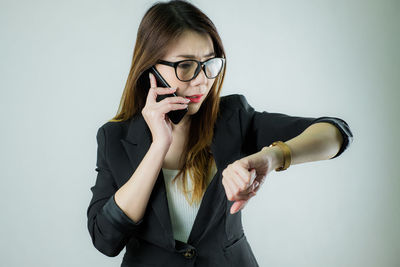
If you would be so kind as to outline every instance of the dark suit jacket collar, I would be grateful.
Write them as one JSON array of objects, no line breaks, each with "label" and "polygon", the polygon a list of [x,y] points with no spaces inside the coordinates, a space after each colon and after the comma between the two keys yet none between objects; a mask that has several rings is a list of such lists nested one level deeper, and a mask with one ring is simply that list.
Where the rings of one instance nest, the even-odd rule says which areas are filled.
[{"label": "dark suit jacket collar", "polygon": [[[225,153],[231,153],[230,158],[235,155],[225,149],[223,139],[227,139],[228,134],[225,129],[231,129],[237,127],[237,125],[229,125],[233,114],[233,110],[221,107],[221,111],[214,129],[214,135],[211,148],[218,170],[217,174],[214,177],[207,188],[202,201],[187,242],[193,245],[200,241],[208,225],[206,222],[212,222],[212,219],[221,214],[220,205],[222,206],[224,194],[220,179],[213,179],[219,177],[229,158]],[[130,119],[128,130],[125,138],[121,139],[121,142],[135,171],[144,157],[150,147],[152,140],[151,132],[143,116],[139,114]],[[165,246],[174,250],[177,245],[173,236],[172,228],[168,206],[163,173],[161,170],[153,189],[149,202],[160,223],[164,229],[167,236]]]}]

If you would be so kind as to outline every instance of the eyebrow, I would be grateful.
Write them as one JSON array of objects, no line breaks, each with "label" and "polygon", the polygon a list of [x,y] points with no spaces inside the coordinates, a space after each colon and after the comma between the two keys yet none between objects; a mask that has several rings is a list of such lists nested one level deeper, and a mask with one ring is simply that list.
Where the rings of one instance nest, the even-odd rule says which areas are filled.
[{"label": "eyebrow", "polygon": [[[194,59],[197,58],[193,55],[179,55],[175,57],[181,57]],[[211,53],[205,55],[202,57],[207,57],[214,56],[215,54],[215,52],[211,52]]]}]

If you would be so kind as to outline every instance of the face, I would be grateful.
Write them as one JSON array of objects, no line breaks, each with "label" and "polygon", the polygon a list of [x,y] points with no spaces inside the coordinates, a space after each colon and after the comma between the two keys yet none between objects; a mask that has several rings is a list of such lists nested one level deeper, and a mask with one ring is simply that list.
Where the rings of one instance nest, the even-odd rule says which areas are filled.
[{"label": "face", "polygon": [[[201,34],[191,31],[185,31],[177,41],[172,44],[165,56],[160,59],[167,61],[174,62],[186,59],[195,59],[200,61],[204,61],[215,56],[212,40],[208,34]],[[173,67],[161,64],[156,64],[155,67],[160,73],[171,87],[176,87],[177,89],[175,93],[179,96],[186,97],[196,95],[202,95],[198,102],[189,102],[186,116],[195,114],[199,109],[210,91],[215,79],[208,79],[205,75],[204,71],[202,69],[199,73],[193,80],[187,82],[183,82],[178,79],[175,74],[175,70]]]}]

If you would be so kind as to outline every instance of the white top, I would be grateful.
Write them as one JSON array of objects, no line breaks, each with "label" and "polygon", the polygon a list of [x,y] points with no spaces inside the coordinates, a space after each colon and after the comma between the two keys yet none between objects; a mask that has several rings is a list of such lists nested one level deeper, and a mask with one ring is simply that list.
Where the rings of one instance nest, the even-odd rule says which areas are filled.
[{"label": "white top", "polygon": [[[174,239],[179,240],[186,243],[190,234],[191,230],[200,206],[202,201],[198,204],[195,202],[190,206],[183,193],[178,186],[179,186],[180,182],[178,177],[176,182],[172,183],[173,179],[179,171],[170,169],[162,168],[166,189],[168,204],[174,238]],[[193,184],[188,174],[186,177],[188,191],[193,190]],[[192,195],[189,191],[189,199],[191,199]]]}]

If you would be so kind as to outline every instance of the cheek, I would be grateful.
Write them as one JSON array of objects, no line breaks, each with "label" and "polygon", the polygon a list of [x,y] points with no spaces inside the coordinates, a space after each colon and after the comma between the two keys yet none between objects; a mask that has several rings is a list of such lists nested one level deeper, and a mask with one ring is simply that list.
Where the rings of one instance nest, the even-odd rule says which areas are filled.
[{"label": "cheek", "polygon": [[[162,65],[156,65],[157,70],[159,71],[162,76],[167,82],[171,87],[177,87],[181,88],[182,84],[182,82],[177,79],[175,73],[174,69],[168,66]],[[157,83],[158,88],[159,87],[162,87],[162,85]]]},{"label": "cheek", "polygon": [[210,80],[207,85],[207,96],[211,91],[212,85],[213,87],[214,80]]},{"label": "cheek", "polygon": [[176,93],[179,95],[184,95],[185,92],[187,87],[187,84],[178,80],[175,75],[173,77],[169,77],[168,83],[171,87],[176,88],[177,88]]},{"label": "cheek", "polygon": [[171,74],[173,75],[169,75],[168,78],[168,82],[171,87],[175,87],[182,88],[182,83],[176,78],[175,74]]}]

